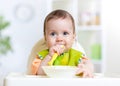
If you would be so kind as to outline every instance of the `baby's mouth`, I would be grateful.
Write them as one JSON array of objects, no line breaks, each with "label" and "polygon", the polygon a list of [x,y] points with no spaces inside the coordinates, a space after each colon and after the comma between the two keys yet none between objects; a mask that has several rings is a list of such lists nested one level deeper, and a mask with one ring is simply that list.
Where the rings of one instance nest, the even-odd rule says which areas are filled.
[{"label": "baby's mouth", "polygon": [[62,48],[66,47],[62,44],[57,44]]},{"label": "baby's mouth", "polygon": [[64,46],[64,44],[62,43],[56,43],[56,45]]}]

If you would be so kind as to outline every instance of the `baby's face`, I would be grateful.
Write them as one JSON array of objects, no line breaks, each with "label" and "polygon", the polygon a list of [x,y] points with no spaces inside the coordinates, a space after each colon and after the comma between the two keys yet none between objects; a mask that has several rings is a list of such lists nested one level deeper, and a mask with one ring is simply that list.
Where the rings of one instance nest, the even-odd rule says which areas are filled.
[{"label": "baby's face", "polygon": [[69,50],[71,48],[75,38],[75,33],[73,33],[73,29],[72,22],[69,18],[61,19],[62,18],[58,19],[53,19],[48,21],[46,25],[45,31],[46,35],[45,34],[46,42],[46,43],[48,47],[49,48],[56,45],[64,45],[65,47],[65,51]]}]

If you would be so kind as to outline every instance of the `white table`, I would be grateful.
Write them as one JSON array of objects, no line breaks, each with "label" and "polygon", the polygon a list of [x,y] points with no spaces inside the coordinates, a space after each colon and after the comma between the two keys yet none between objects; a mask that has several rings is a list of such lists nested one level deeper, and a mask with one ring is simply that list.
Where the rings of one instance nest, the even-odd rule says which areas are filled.
[{"label": "white table", "polygon": [[4,86],[120,86],[120,78],[117,78],[105,77],[101,75],[96,75],[95,78],[50,78],[46,76],[36,76],[28,75],[17,73],[12,73],[10,74],[6,77],[4,82]]}]

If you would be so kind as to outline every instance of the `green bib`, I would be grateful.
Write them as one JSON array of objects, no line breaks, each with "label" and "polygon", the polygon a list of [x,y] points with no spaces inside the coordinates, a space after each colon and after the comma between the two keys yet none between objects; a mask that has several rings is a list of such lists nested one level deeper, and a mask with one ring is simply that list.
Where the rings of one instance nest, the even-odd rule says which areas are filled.
[{"label": "green bib", "polygon": [[[68,52],[62,53],[64,54],[59,55],[53,63],[53,65],[61,65],[66,66],[64,65],[69,66],[77,66],[79,64],[79,60],[82,58],[83,54],[82,52],[76,50],[71,48]],[[44,59],[46,55],[48,55],[49,50],[47,49],[45,50],[44,50],[38,53],[38,55],[40,59]]]}]

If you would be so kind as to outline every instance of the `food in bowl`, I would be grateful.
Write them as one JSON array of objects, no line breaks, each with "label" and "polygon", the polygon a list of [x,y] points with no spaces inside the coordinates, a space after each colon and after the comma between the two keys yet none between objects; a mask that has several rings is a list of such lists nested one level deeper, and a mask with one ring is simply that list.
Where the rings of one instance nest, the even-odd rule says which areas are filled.
[{"label": "food in bowl", "polygon": [[75,75],[77,70],[77,67],[75,66],[42,66],[42,67],[44,71],[48,77],[59,78],[73,77],[77,76]]}]

